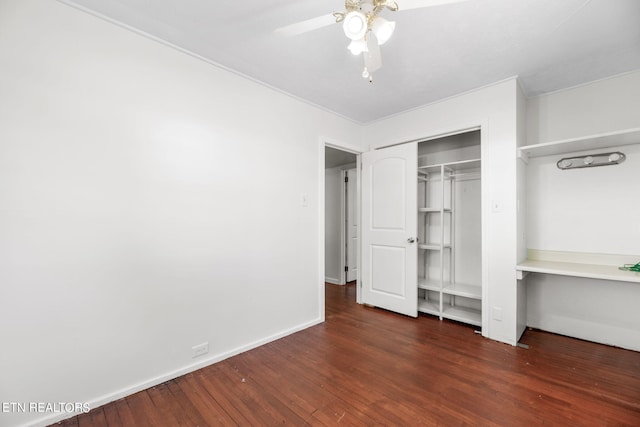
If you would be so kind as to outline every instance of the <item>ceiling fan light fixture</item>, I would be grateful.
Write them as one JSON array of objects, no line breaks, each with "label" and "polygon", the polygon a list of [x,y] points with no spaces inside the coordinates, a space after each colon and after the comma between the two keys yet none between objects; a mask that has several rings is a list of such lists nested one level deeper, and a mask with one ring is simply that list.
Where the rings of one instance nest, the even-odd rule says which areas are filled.
[{"label": "ceiling fan light fixture", "polygon": [[353,40],[348,46],[348,48],[352,54],[357,56],[358,55],[362,53],[367,51],[367,45],[364,39],[360,39],[358,40]]},{"label": "ceiling fan light fixture", "polygon": [[393,21],[388,21],[381,17],[376,17],[373,22],[371,30],[376,36],[379,45],[382,45],[388,41],[391,37],[395,29],[396,23]]},{"label": "ceiling fan light fixture", "polygon": [[363,38],[368,29],[367,24],[367,19],[365,15],[360,12],[356,11],[350,11],[345,17],[343,23],[343,28],[346,36],[352,40],[358,40]]}]

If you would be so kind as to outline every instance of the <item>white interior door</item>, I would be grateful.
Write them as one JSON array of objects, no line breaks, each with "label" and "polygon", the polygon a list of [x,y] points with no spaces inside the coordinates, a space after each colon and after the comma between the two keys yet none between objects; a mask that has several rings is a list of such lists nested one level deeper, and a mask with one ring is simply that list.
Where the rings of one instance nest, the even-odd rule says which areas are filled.
[{"label": "white interior door", "polygon": [[362,302],[417,318],[417,143],[408,143],[362,154],[363,169],[362,174],[362,268],[361,272],[362,288]]},{"label": "white interior door", "polygon": [[359,216],[357,200],[357,171],[355,168],[345,171],[347,179],[346,204],[346,252],[347,278],[347,283],[357,279],[358,265],[358,250],[359,246],[358,235]]}]

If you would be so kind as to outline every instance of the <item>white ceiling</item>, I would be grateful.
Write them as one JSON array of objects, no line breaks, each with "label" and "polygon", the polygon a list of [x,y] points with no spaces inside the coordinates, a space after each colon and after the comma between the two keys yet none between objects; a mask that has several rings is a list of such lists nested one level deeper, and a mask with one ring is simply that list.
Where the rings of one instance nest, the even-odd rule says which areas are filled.
[{"label": "white ceiling", "polygon": [[170,43],[230,69],[358,122],[365,123],[517,75],[527,95],[532,96],[580,84],[640,68],[640,0],[471,0],[460,3],[397,12],[383,11],[383,17],[398,22],[392,39],[382,47],[383,67],[376,73],[372,84],[361,77],[362,58],[351,55],[347,49],[347,40],[340,26],[334,25],[293,37],[280,37],[273,32],[276,28],[335,11],[345,10],[342,0],[153,0],[60,0],[80,7]]}]

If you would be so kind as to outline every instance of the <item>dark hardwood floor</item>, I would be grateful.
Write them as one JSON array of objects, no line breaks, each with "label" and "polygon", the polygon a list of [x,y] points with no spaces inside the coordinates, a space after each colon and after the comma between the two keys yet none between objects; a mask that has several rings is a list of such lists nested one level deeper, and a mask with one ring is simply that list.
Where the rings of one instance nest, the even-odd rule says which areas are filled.
[{"label": "dark hardwood floor", "polygon": [[133,426],[320,425],[477,426],[640,426],[640,353],[614,348],[538,331],[527,331],[521,341],[530,349],[517,348],[482,338],[471,327],[426,316],[415,319],[355,304],[355,287],[326,285],[326,322],[216,364],[96,409],[61,423],[66,426]]}]

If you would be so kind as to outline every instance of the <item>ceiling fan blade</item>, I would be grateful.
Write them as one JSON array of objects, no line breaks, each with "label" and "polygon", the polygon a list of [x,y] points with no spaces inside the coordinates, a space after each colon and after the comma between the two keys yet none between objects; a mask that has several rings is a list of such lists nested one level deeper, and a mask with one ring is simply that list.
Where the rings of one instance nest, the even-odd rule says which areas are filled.
[{"label": "ceiling fan blade", "polygon": [[398,5],[399,10],[401,11],[419,8],[436,6],[455,3],[470,1],[468,0],[396,0]]},{"label": "ceiling fan blade", "polygon": [[336,23],[336,17],[332,14],[328,14],[306,20],[278,28],[273,32],[277,35],[287,37],[294,36],[319,29]]}]

